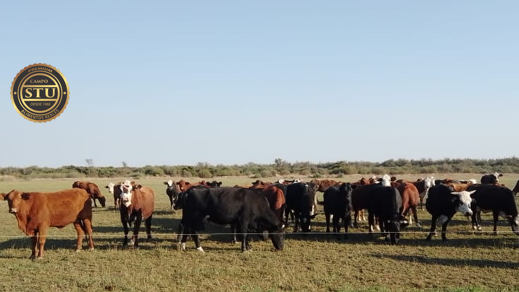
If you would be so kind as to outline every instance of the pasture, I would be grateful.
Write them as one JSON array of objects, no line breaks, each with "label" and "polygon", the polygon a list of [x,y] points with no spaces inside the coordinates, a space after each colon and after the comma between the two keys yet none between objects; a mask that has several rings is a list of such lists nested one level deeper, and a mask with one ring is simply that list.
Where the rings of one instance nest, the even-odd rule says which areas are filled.
[{"label": "pasture", "polygon": [[[493,235],[490,214],[483,214],[483,232],[473,232],[469,221],[457,213],[448,227],[448,242],[442,242],[438,235],[429,242],[425,241],[430,225],[430,215],[424,210],[418,210],[422,230],[412,225],[404,229],[399,246],[391,246],[380,237],[367,235],[367,222],[361,222],[359,228],[350,228],[350,240],[337,239],[325,232],[324,215],[320,209],[312,228],[313,233],[305,236],[293,234],[291,228],[287,228],[284,251],[274,252],[270,241],[264,242],[255,237],[252,252],[241,254],[239,244],[232,245],[228,227],[208,223],[202,238],[202,246],[206,253],[197,252],[192,241],[187,242],[188,252],[177,251],[175,232],[181,217],[181,209],[174,213],[170,209],[163,182],[170,178],[142,178],[135,181],[154,189],[156,197],[156,209],[152,223],[152,241],[145,242],[144,226],[141,226],[139,249],[123,248],[123,233],[118,210],[114,210],[113,198],[103,186],[123,179],[82,179],[96,183],[107,198],[107,206],[95,208],[93,221],[95,250],[74,252],[76,232],[71,224],[63,229],[51,228],[45,248],[45,257],[40,260],[30,261],[29,238],[18,229],[15,217],[8,213],[7,201],[0,202],[0,291],[423,291],[519,291],[519,236],[513,234],[507,222],[501,219],[498,228],[501,234]],[[52,191],[70,188],[74,179],[19,181],[6,179],[0,182],[0,192],[8,192],[13,189],[25,191]],[[256,179],[245,177],[216,178],[226,186],[249,184]],[[436,178],[480,179],[481,174],[435,174]],[[519,175],[506,174],[500,180],[512,189]],[[354,181],[360,179],[362,175],[350,175],[335,180]],[[397,177],[415,180],[419,175],[404,175]],[[272,181],[276,178],[267,178],[263,181]],[[189,177],[189,181],[202,180]],[[317,196],[322,202],[322,192]]]}]

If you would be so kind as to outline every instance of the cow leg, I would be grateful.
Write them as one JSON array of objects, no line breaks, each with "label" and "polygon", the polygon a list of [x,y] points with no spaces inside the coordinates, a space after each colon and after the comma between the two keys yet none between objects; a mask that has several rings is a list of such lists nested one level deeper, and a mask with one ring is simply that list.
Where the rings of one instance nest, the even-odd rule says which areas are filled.
[{"label": "cow leg", "polygon": [[134,247],[138,247],[138,237],[140,226],[142,221],[142,217],[139,215],[137,215],[135,219],[134,226],[134,230],[132,238],[133,243]]},{"label": "cow leg", "polygon": [[446,218],[448,219],[442,224],[442,239],[443,241],[447,241],[446,234],[447,227],[449,222],[450,222],[450,218]]},{"label": "cow leg", "polygon": [[190,229],[190,230],[193,235],[192,236],[194,242],[196,247],[196,250],[200,252],[204,253],[204,251],[202,247],[201,248],[200,237],[198,231],[193,228]]},{"label": "cow leg", "polygon": [[82,248],[82,243],[85,233],[82,226],[80,219],[78,219],[73,223],[76,230],[77,236],[76,252],[79,252]]},{"label": "cow leg", "polygon": [[251,250],[251,247],[248,241],[247,231],[248,223],[246,222],[239,222],[237,225],[237,230],[241,244],[241,248],[242,252],[246,252]]},{"label": "cow leg", "polygon": [[482,212],[478,209],[476,210],[474,210],[472,215],[471,216],[472,222],[472,226],[473,230],[476,230],[481,231],[482,229],[480,225],[481,221],[481,217],[480,212]]},{"label": "cow leg", "polygon": [[336,216],[338,215],[332,217],[332,223],[334,236],[338,236],[340,231],[339,222],[340,216]]},{"label": "cow leg", "polygon": [[237,243],[236,228],[237,230],[236,223],[232,223],[230,224],[231,232],[233,237],[232,240],[232,244],[236,244]]},{"label": "cow leg", "polygon": [[499,212],[497,211],[493,211],[493,220],[494,225],[493,234],[496,235],[498,234],[497,229],[497,223],[499,219]]},{"label": "cow leg", "polygon": [[344,223],[345,234],[344,235],[344,239],[349,239],[348,230],[349,227],[351,223],[351,214],[347,214],[343,219]]},{"label": "cow leg", "polygon": [[38,248],[39,254],[37,251],[37,258],[42,258],[44,254],[44,247],[46,240],[47,231],[47,227],[45,226],[40,226],[38,230]]},{"label": "cow leg", "polygon": [[294,231],[292,232],[296,232],[294,233],[298,232],[299,222],[300,224],[300,218],[299,216],[295,216],[294,225]]},{"label": "cow leg", "polygon": [[429,234],[426,239],[426,240],[430,241],[435,233],[437,221],[438,220],[438,216],[433,215],[431,221],[430,233]]},{"label": "cow leg", "polygon": [[368,212],[368,223],[369,233],[372,234],[374,230],[375,217],[373,212],[369,211]]},{"label": "cow leg", "polygon": [[417,207],[416,205],[412,207],[411,208],[415,222],[417,228],[421,228],[421,225],[418,220]]},{"label": "cow leg", "polygon": [[36,257],[37,252],[38,234],[36,231],[35,234],[31,236],[31,247],[32,251],[31,254],[30,259],[35,259]]},{"label": "cow leg", "polygon": [[83,219],[83,223],[82,227],[84,228],[84,231],[88,237],[89,250],[93,250],[94,249],[94,245],[92,236],[93,232],[92,223],[91,219]]},{"label": "cow leg", "polygon": [[354,213],[354,217],[353,226],[351,227],[358,228],[358,222],[359,214],[359,210],[355,210]]},{"label": "cow leg", "polygon": [[330,214],[325,212],[326,228],[326,232],[330,232]]},{"label": "cow leg", "polygon": [[145,221],[145,226],[147,235],[147,239],[145,240],[150,241],[152,239],[151,230],[152,215],[150,215]]}]

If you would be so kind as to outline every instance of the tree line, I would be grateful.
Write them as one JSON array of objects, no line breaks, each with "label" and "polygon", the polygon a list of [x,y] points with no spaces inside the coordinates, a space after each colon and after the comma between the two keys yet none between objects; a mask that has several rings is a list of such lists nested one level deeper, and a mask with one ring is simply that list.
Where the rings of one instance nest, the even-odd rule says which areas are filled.
[{"label": "tree line", "polygon": [[510,173],[519,173],[519,158],[513,157],[498,159],[452,159],[448,158],[439,160],[425,159],[414,160],[402,159],[391,159],[383,162],[349,161],[343,161],[322,163],[300,162],[289,162],[279,158],[271,164],[259,164],[251,162],[243,165],[226,165],[220,164],[214,165],[204,162],[200,162],[195,165],[148,165],[141,167],[131,167],[124,161],[121,167],[110,166],[106,167],[95,167],[92,159],[86,159],[87,166],[77,166],[71,165],[54,168],[34,166],[26,167],[0,167],[0,176],[24,179],[41,178],[73,178],[90,177],[99,178],[128,177],[137,178],[153,176],[159,177],[163,176],[170,177],[192,177],[209,178],[225,176],[249,176],[254,178],[273,177],[277,175],[282,176],[299,175],[317,178],[322,177],[338,177],[351,174],[373,175],[389,174],[393,175],[410,174],[447,173],[491,173],[495,172]]}]

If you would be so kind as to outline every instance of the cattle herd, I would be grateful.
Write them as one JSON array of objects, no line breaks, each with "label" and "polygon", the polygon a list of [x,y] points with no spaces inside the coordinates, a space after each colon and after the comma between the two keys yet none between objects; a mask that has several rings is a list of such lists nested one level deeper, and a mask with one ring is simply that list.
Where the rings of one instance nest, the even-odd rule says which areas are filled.
[{"label": "cattle herd", "polygon": [[[348,227],[358,227],[358,220],[365,220],[364,210],[368,215],[368,230],[371,235],[376,228],[393,244],[398,244],[401,230],[413,222],[420,228],[417,209],[425,207],[432,217],[430,230],[426,239],[431,240],[436,233],[436,223],[441,223],[441,238],[445,241],[448,223],[457,212],[471,218],[473,230],[481,230],[481,212],[492,211],[494,226],[493,232],[497,234],[497,222],[500,216],[506,219],[514,232],[519,235],[519,215],[515,197],[519,189],[519,180],[513,190],[499,183],[500,173],[483,175],[479,183],[474,180],[463,181],[446,179],[440,180],[430,177],[413,181],[407,181],[385,175],[381,177],[363,178],[355,182],[339,182],[332,180],[313,180],[309,182],[280,180],[271,183],[258,180],[249,185],[222,187],[218,181],[190,183],[183,180],[176,182],[170,180],[165,183],[171,210],[182,210],[182,218],[177,228],[179,248],[186,251],[186,241],[190,236],[194,242],[196,250],[203,252],[200,242],[199,232],[203,229],[207,221],[222,225],[229,225],[234,235],[233,241],[239,241],[243,252],[251,250],[249,240],[251,232],[263,234],[265,239],[270,238],[275,249],[283,250],[285,230],[291,224],[293,232],[309,233],[318,205],[322,205],[326,221],[326,232],[333,232],[337,237],[344,226],[344,238],[348,239]],[[92,206],[97,207],[97,200],[104,208],[106,199],[93,182],[75,181],[70,189],[50,193],[28,192],[13,190],[6,194],[0,192],[0,198],[8,202],[9,212],[15,215],[20,229],[31,238],[32,258],[42,258],[48,227],[63,227],[73,222],[77,235],[76,251],[82,249],[82,243],[86,234],[89,249],[94,249],[92,225]],[[119,209],[124,233],[123,244],[138,247],[138,237],[141,221],[145,223],[147,240],[151,238],[151,230],[155,201],[154,190],[127,180],[116,184],[110,183],[106,187],[113,196],[115,209]],[[323,192],[323,202],[317,200],[316,192]],[[133,223],[133,236],[128,237],[129,229]]]}]

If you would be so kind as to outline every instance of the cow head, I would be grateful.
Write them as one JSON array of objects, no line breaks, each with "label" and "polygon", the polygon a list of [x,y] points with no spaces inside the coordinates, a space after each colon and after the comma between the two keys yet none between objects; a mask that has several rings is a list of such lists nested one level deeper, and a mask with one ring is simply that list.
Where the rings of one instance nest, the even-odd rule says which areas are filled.
[{"label": "cow head", "polygon": [[0,194],[0,197],[8,202],[9,210],[10,213],[15,214],[19,211],[20,206],[24,200],[26,200],[30,199],[30,194],[26,193],[23,193],[17,190],[13,190],[6,194]]},{"label": "cow head", "polygon": [[391,185],[391,177],[389,175],[385,174],[382,178],[381,183],[382,186],[386,187],[390,187]]},{"label": "cow head", "polygon": [[134,188],[132,184],[129,180],[127,180],[122,183],[120,187],[121,191],[120,198],[121,201],[124,206],[128,207],[131,205],[132,195],[132,191]]},{"label": "cow head", "polygon": [[184,201],[187,194],[186,192],[180,192],[176,197],[173,202],[172,205],[174,206],[172,206],[174,210],[178,210],[183,208]]},{"label": "cow head", "polygon": [[115,184],[111,182],[106,186],[104,187],[107,188],[110,194],[113,194],[114,192],[114,188]]},{"label": "cow head", "polygon": [[285,235],[284,228],[284,227],[281,223],[276,230],[273,230],[269,231],[269,236],[276,250],[283,250],[284,246],[284,233]]},{"label": "cow head", "polygon": [[477,191],[475,189],[474,191],[470,191],[452,192],[450,193],[454,196],[453,200],[457,201],[458,203],[456,207],[456,210],[466,216],[469,216],[473,214],[473,212],[471,208],[471,204],[473,200],[470,195]]}]

